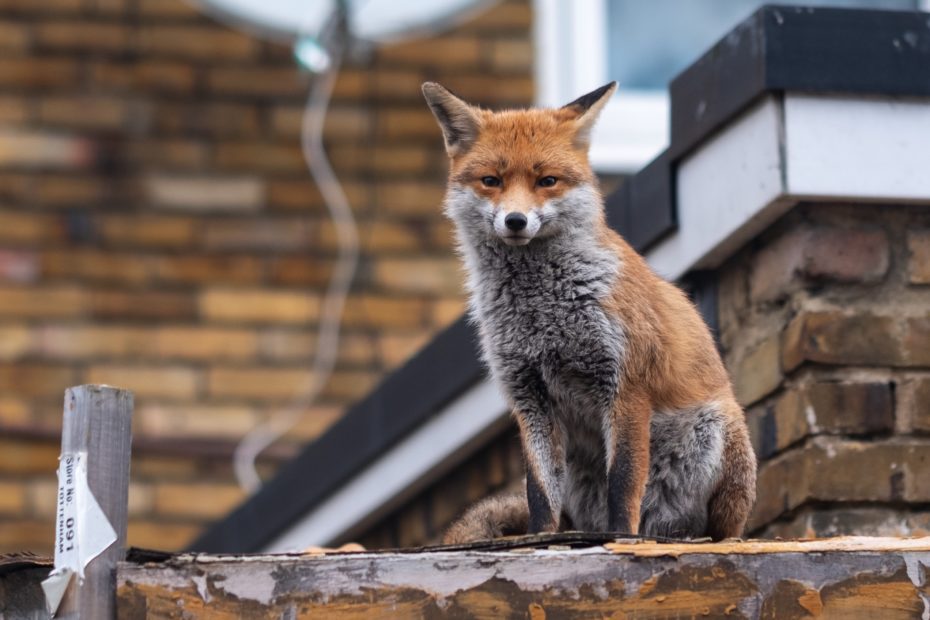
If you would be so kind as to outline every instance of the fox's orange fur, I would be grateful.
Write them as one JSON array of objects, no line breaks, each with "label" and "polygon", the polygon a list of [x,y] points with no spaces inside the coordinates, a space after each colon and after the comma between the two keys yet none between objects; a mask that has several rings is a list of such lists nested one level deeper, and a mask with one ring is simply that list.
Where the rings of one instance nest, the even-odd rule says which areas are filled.
[{"label": "fox's orange fur", "polygon": [[[626,396],[617,400],[617,421],[625,415],[636,417],[635,432],[639,433],[638,446],[648,447],[649,419],[654,409],[681,410],[696,402],[718,401],[727,420],[725,428],[732,440],[725,442],[724,467],[730,470],[726,479],[741,478],[735,485],[742,491],[719,497],[710,504],[718,519],[710,519],[712,529],[707,533],[717,539],[740,535],[748,517],[754,496],[756,465],[742,408],[737,403],[727,374],[708,328],[694,307],[681,290],[655,275],[639,254],[603,222],[602,242],[620,255],[625,266],[604,308],[629,326],[627,362],[620,386],[620,393]],[[636,454],[636,486],[645,488],[649,452]],[[630,504],[632,515],[638,515],[639,504]]]},{"label": "fox's orange fur", "polygon": [[[446,542],[458,542],[528,527],[532,530],[611,528],[636,533],[641,525],[651,534],[724,537],[740,535],[754,498],[755,462],[743,417],[711,335],[693,305],[679,289],[656,276],[637,252],[608,226],[587,153],[591,127],[614,87],[604,87],[560,109],[489,112],[466,104],[438,85],[426,84],[423,90],[442,128],[451,163],[446,208],[454,222],[469,272],[473,316],[480,328],[484,352],[493,374],[512,402],[523,442],[527,467],[527,493],[480,504],[448,532]],[[510,510],[512,524],[498,523]],[[696,502],[678,494],[696,493]]]}]

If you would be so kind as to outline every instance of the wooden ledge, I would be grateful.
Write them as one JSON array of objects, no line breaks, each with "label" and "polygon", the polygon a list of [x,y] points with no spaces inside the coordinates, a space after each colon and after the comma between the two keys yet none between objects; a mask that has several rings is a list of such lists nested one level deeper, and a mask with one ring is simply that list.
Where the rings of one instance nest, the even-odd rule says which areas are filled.
[{"label": "wooden ledge", "polygon": [[651,543],[647,541],[605,543],[604,548],[613,553],[625,554],[641,557],[680,556],[686,554],[711,554],[746,555],[788,553],[866,552],[930,552],[930,537],[907,538],[883,537],[848,536],[822,539],[778,540],[730,540],[714,543]]},{"label": "wooden ledge", "polygon": [[441,548],[353,553],[226,556],[193,554],[157,557],[122,563],[118,570],[118,615],[122,618],[176,618],[205,612],[218,617],[298,617],[320,614],[330,617],[543,617],[569,614],[624,617],[709,616],[752,617],[917,617],[930,612],[930,586],[926,577],[930,561],[930,537],[910,539],[855,537],[816,540],[701,543],[640,541],[606,541],[585,545],[584,541],[598,536],[576,534],[506,539],[510,548],[499,548],[500,541],[468,549]]}]

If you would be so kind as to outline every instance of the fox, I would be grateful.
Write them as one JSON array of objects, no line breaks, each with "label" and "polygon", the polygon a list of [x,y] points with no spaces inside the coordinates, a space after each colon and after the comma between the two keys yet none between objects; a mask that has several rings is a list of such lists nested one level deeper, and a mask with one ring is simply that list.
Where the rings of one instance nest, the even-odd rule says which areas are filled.
[{"label": "fox", "polygon": [[746,422],[709,328],[683,291],[655,274],[642,256],[607,225],[604,202],[588,156],[594,122],[617,88],[614,81],[558,108],[491,111],[469,104],[436,82],[425,82],[421,89],[441,131],[450,166],[443,210],[451,222],[465,268],[470,320],[477,326],[483,360],[507,400],[519,431],[526,470],[525,490],[491,497],[471,507],[444,532],[443,544],[460,544],[504,536],[573,530],[673,538],[731,538],[741,536],[755,499],[756,461]]}]

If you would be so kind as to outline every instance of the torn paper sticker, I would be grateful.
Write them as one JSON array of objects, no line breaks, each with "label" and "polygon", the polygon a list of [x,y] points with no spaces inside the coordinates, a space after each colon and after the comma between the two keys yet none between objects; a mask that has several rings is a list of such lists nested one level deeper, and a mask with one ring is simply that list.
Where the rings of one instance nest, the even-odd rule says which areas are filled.
[{"label": "torn paper sticker", "polygon": [[87,452],[65,453],[59,459],[54,568],[42,585],[46,595],[49,612],[54,614],[73,576],[83,579],[86,566],[117,540],[117,534],[91,492],[87,480]]}]

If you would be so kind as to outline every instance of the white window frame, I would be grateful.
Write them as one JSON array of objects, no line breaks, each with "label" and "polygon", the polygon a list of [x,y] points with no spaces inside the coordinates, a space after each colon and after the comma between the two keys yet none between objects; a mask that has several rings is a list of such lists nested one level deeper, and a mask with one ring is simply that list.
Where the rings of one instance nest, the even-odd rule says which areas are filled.
[{"label": "white window frame", "polygon": [[[535,75],[537,92],[536,104],[547,107],[558,107],[608,82],[606,28],[602,27],[606,20],[608,0],[534,0],[535,27],[534,32],[536,55]],[[618,93],[606,106],[596,127],[590,152],[591,165],[601,173],[633,173],[653,159],[668,143],[669,117],[669,102],[667,92],[659,91],[625,90],[621,84]]]},{"label": "white window frame", "polygon": [[[535,20],[534,33],[535,55],[536,105],[548,107],[558,107],[608,82],[606,21],[608,0],[533,0]],[[624,90],[622,83],[617,94],[604,109],[593,136],[589,159],[596,171],[606,173],[633,173],[649,162],[667,146],[669,139],[669,99],[667,91]],[[921,10],[930,11],[930,0],[918,0]]]}]

